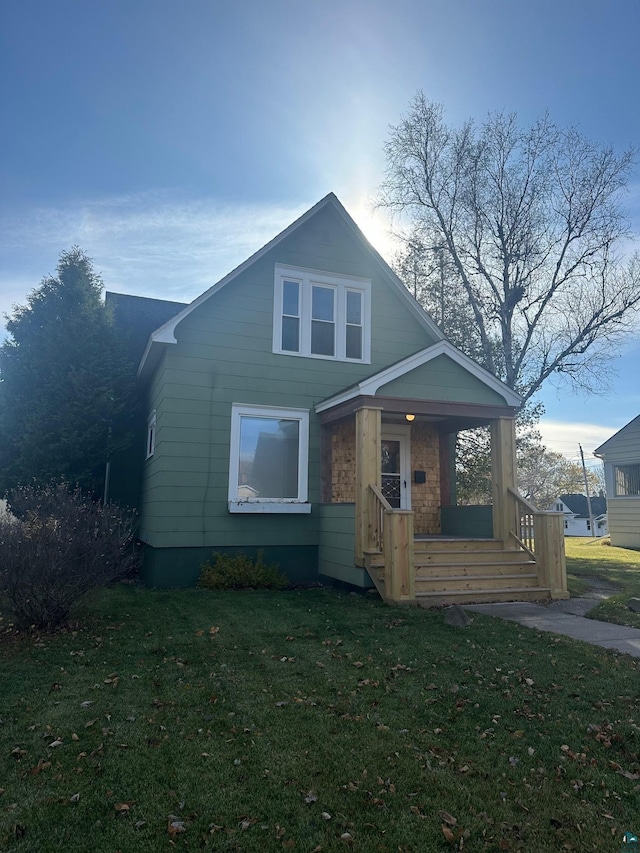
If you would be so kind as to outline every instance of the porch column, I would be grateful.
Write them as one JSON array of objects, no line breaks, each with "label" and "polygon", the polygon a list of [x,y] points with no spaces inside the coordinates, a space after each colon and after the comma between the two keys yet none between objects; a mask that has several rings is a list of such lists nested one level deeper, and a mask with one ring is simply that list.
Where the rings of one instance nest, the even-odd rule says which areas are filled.
[{"label": "porch column", "polygon": [[368,489],[370,483],[381,487],[381,408],[363,407],[356,411],[356,492],[355,499],[356,521],[355,544],[355,563],[360,566],[364,566],[364,552],[369,546]]},{"label": "porch column", "polygon": [[515,421],[513,418],[499,418],[491,422],[491,463],[493,510],[493,537],[505,542],[505,547],[510,547],[510,530],[514,528],[515,519],[511,518],[510,511],[514,505],[508,498],[508,488],[516,489]]}]

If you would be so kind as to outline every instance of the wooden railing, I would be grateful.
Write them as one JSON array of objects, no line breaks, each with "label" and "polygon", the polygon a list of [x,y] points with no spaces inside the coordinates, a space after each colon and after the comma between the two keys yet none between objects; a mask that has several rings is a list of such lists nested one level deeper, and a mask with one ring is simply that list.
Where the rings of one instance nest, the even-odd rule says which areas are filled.
[{"label": "wooden railing", "polygon": [[508,492],[510,500],[510,533],[516,541],[531,557],[535,559],[535,516],[539,513],[537,509],[514,489],[508,488]]},{"label": "wooden railing", "polygon": [[552,598],[567,598],[566,572],[563,517],[563,513],[539,511],[515,490],[509,487],[507,491],[508,497],[509,527],[510,534],[519,546],[527,552],[536,563],[539,586],[550,590]]},{"label": "wooden railing", "polygon": [[368,540],[366,548],[384,553],[384,512],[393,512],[393,509],[386,499],[377,485],[370,484],[367,494]]},{"label": "wooden railing", "polygon": [[370,484],[367,493],[366,509],[367,515],[367,530],[368,550],[382,552],[384,563],[384,595],[387,600],[394,603],[414,602],[415,598],[414,539],[414,515],[412,511],[392,508],[377,485]]}]

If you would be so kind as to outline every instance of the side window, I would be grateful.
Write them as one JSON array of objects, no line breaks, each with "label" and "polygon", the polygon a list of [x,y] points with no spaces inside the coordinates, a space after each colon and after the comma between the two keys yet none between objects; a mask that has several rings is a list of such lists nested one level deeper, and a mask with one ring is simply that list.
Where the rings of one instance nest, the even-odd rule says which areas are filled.
[{"label": "side window", "polygon": [[615,496],[640,496],[640,464],[632,464],[634,465],[618,466],[614,467]]},{"label": "side window", "polygon": [[147,426],[146,460],[150,458],[154,455],[155,449],[156,423],[156,410],[153,410],[149,416]]}]

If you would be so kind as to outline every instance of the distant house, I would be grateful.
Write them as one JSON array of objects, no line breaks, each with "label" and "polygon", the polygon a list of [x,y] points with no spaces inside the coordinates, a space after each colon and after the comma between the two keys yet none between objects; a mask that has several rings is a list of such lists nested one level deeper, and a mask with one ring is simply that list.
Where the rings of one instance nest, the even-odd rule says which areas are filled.
[{"label": "distant house", "polygon": [[[152,585],[169,587],[195,584],[201,563],[215,552],[256,555],[258,548],[294,582],[341,581],[363,589],[375,585],[385,600],[429,604],[567,596],[561,514],[536,512],[516,492],[514,419],[522,400],[514,391],[454,347],[365,238],[335,195],[330,194],[188,306],[109,293],[114,320],[137,364],[141,407],[136,444],[110,466],[110,497],[140,510],[139,538],[144,544],[144,577]],[[455,441],[459,431],[482,426],[491,427],[493,506],[459,506],[456,499]]]},{"label": "distant house", "polygon": [[607,517],[607,502],[604,494],[591,498],[591,507],[594,525],[592,530],[588,506],[587,497],[582,494],[562,494],[554,502],[551,509],[564,514],[564,530],[565,536],[604,536],[608,534]]},{"label": "distant house", "polygon": [[622,547],[640,549],[640,417],[639,415],[593,452],[604,461],[608,509],[609,531],[612,544]]}]

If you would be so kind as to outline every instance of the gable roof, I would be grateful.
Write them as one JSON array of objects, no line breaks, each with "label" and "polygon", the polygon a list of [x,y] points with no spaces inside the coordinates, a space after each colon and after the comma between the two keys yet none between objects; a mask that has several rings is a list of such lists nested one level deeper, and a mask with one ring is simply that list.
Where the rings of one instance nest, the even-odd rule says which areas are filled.
[{"label": "gable roof", "polygon": [[168,321],[186,307],[186,303],[158,299],[117,293],[106,291],[105,296],[105,305],[111,312],[113,319],[113,326],[123,341],[127,353],[137,366],[151,333],[160,326]]},{"label": "gable roof", "polygon": [[410,294],[400,279],[368,240],[333,192],[331,192],[255,253],[153,332],[150,336],[138,368],[138,375],[141,376],[151,370],[159,356],[158,351],[163,345],[176,344],[175,331],[178,324],[194,310],[258,261],[268,252],[288,237],[323,209],[330,206],[338,213],[345,225],[379,267],[382,273],[422,326],[438,341],[445,339],[445,335],[433,320]]},{"label": "gable roof", "polygon": [[476,363],[446,340],[440,340],[439,342],[418,352],[330,397],[316,405],[316,412],[320,413],[359,396],[374,396],[381,387],[406,374],[441,355],[445,355],[478,379],[485,385],[503,396],[508,406],[521,407],[523,400],[519,395],[491,373]]},{"label": "gable roof", "polygon": [[[579,518],[588,518],[589,516],[587,497],[582,494],[563,494],[558,498],[568,507],[571,512]],[[594,518],[607,513],[607,502],[605,497],[591,497],[591,507]]]},{"label": "gable roof", "polygon": [[604,455],[616,445],[619,439],[625,436],[629,432],[635,432],[636,429],[640,429],[640,415],[639,415],[623,427],[610,438],[597,448],[594,451],[594,455],[599,456]]}]

